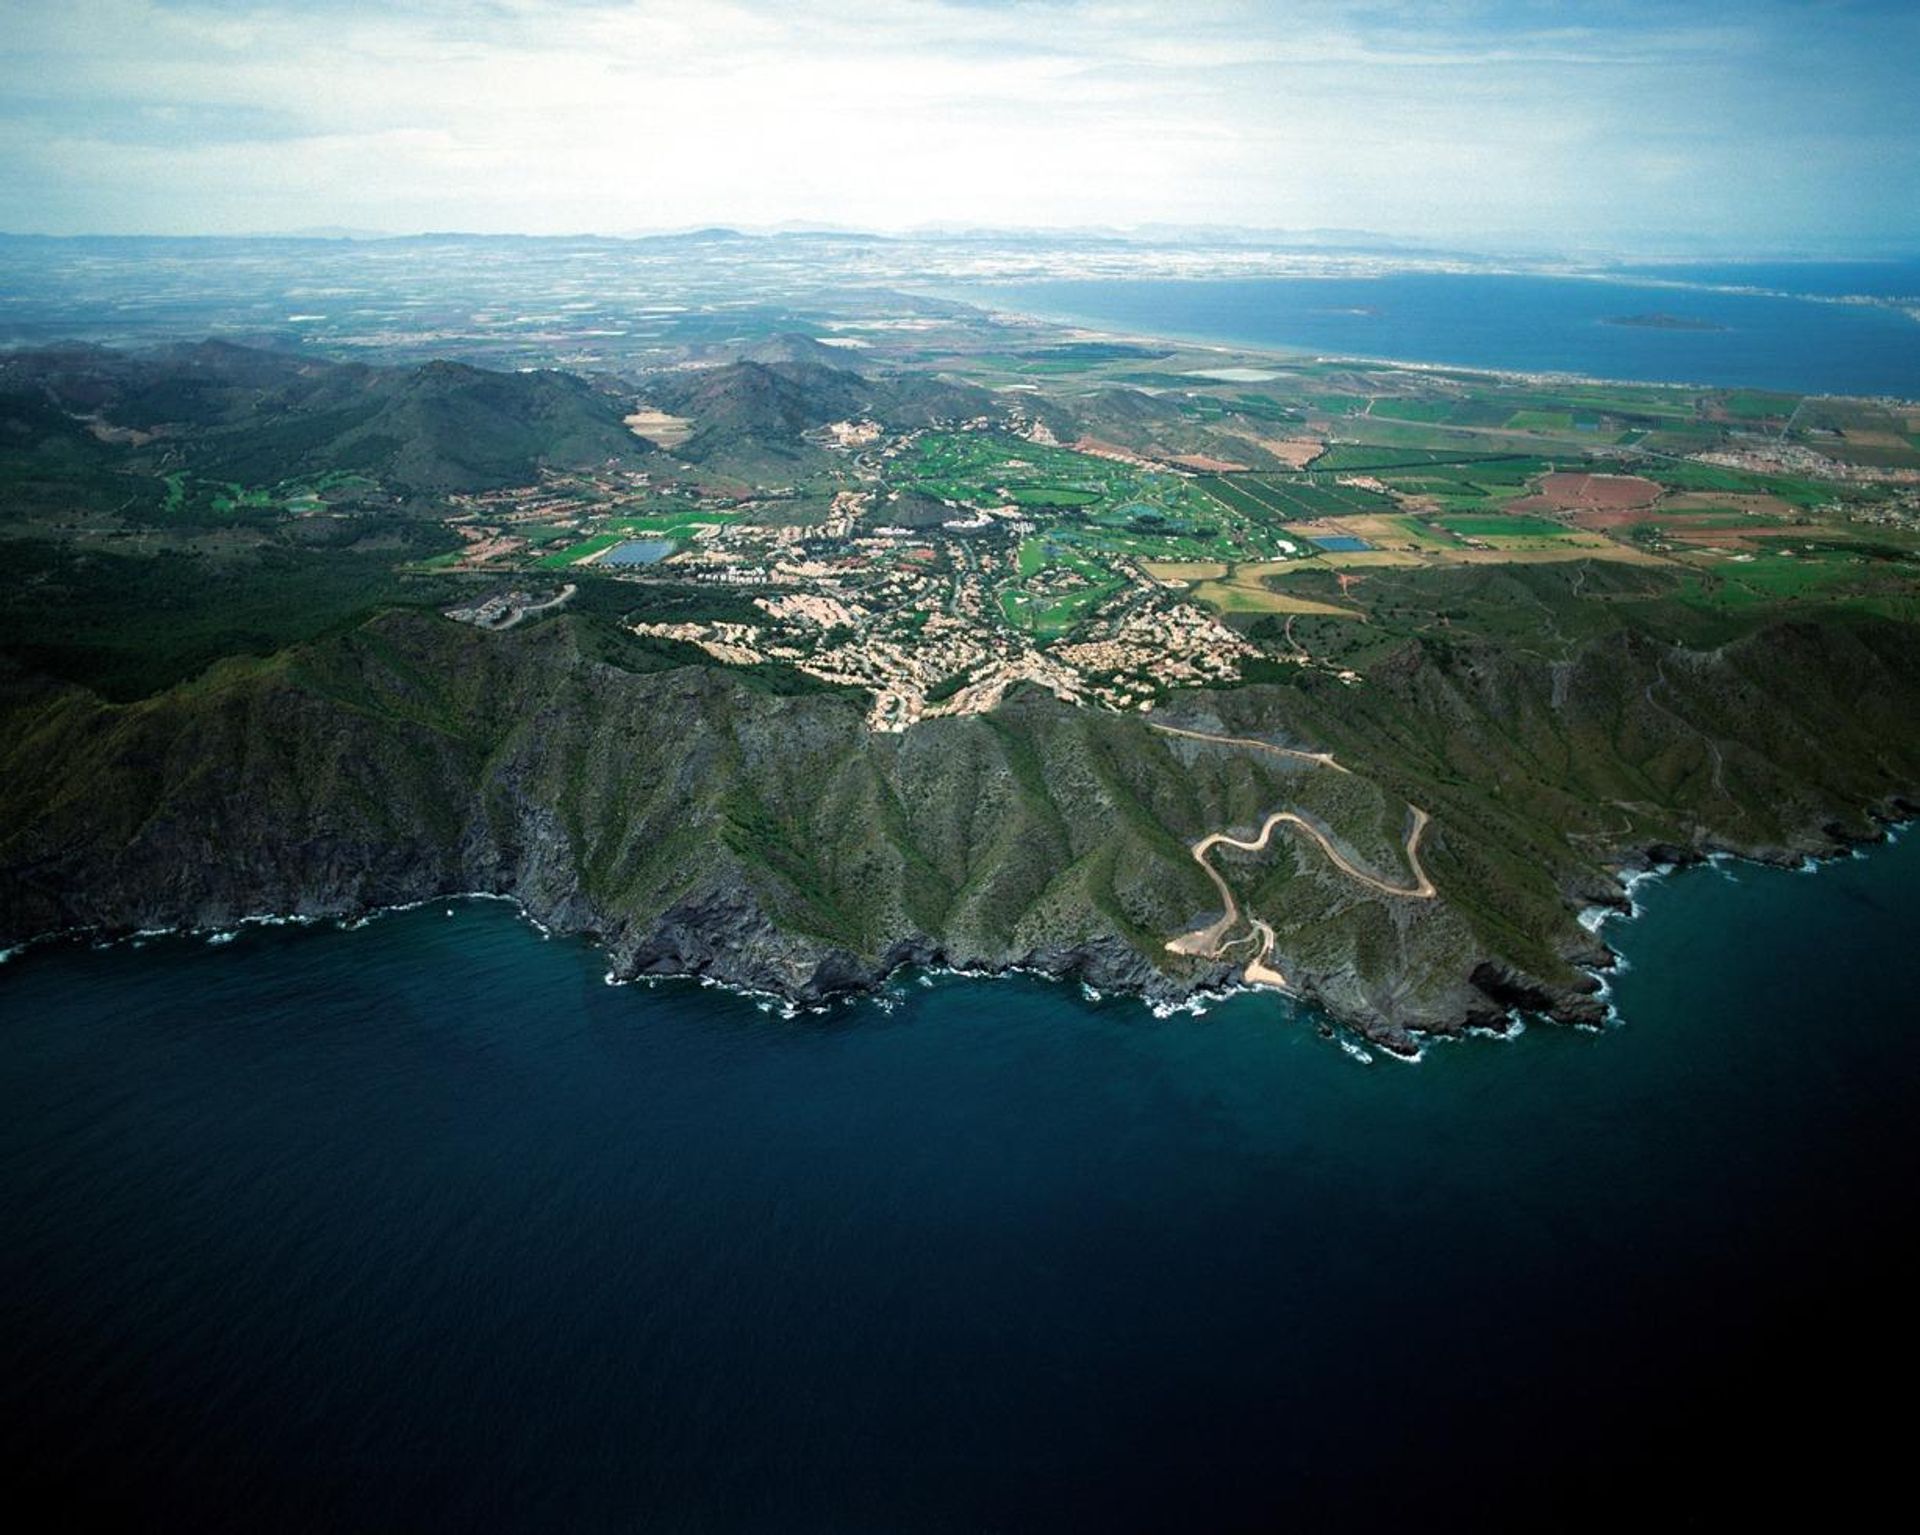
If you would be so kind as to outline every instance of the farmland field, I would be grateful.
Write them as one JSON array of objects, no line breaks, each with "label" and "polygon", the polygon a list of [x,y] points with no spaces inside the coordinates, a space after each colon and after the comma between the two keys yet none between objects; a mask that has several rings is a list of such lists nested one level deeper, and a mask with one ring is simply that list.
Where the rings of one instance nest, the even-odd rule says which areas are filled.
[{"label": "farmland field", "polygon": [[1568,529],[1561,524],[1547,519],[1519,514],[1507,515],[1473,516],[1469,515],[1445,516],[1436,519],[1440,526],[1456,536],[1478,538],[1521,537],[1531,538],[1568,536]]},{"label": "farmland field", "polygon": [[701,526],[720,526],[736,522],[742,514],[736,511],[725,511],[677,508],[669,511],[614,518],[606,525],[619,531],[636,534],[683,534]]},{"label": "farmland field", "polygon": [[1142,561],[1142,568],[1155,579],[1167,583],[1185,583],[1220,579],[1228,574],[1230,566],[1219,562],[1207,561]]},{"label": "farmland field", "polygon": [[1402,546],[1427,551],[1446,553],[1458,548],[1456,540],[1445,532],[1435,532],[1413,516],[1381,515],[1348,519],[1340,525],[1354,535],[1366,539],[1376,547]]},{"label": "farmland field", "polygon": [[1771,419],[1783,419],[1791,415],[1800,402],[1799,396],[1751,391],[1735,391],[1720,402],[1727,415],[1737,420],[1748,421]]},{"label": "farmland field", "polygon": [[543,556],[535,562],[537,568],[550,569],[563,568],[624,541],[626,534],[619,532],[599,534],[554,553]]},{"label": "farmland field", "polygon": [[1206,492],[1234,509],[1252,516],[1266,515],[1291,520],[1391,510],[1394,505],[1392,498],[1357,486],[1339,484],[1330,478],[1283,478],[1276,476],[1237,475],[1208,477],[1199,482]]},{"label": "farmland field", "polygon": [[1622,508],[1650,505],[1661,495],[1660,483],[1638,476],[1566,472],[1549,474],[1542,478],[1537,495],[1528,499],[1527,510],[1543,505],[1561,509]]},{"label": "farmland field", "polygon": [[1364,616],[1357,610],[1317,599],[1294,595],[1274,588],[1268,580],[1299,568],[1289,563],[1254,563],[1225,567],[1212,567],[1219,574],[1211,579],[1197,580],[1192,595],[1223,613],[1267,613],[1308,615],[1352,619]]}]

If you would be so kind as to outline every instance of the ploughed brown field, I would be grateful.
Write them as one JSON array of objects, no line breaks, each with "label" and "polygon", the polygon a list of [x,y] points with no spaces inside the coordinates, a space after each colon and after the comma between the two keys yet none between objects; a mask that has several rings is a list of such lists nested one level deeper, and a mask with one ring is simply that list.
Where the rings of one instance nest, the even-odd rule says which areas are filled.
[{"label": "ploughed brown field", "polygon": [[[1606,531],[1662,520],[1661,514],[1650,508],[1583,510],[1577,512],[1569,519],[1575,526],[1596,531]],[[1540,502],[1535,509],[1546,510],[1545,502]]]},{"label": "ploughed brown field", "polygon": [[1325,441],[1311,438],[1274,438],[1260,437],[1253,440],[1261,447],[1281,460],[1291,469],[1303,469],[1325,450]]},{"label": "ploughed brown field", "polygon": [[1508,504],[1511,511],[1622,510],[1649,506],[1662,494],[1662,487],[1654,482],[1637,476],[1558,472],[1544,476],[1535,494]]}]

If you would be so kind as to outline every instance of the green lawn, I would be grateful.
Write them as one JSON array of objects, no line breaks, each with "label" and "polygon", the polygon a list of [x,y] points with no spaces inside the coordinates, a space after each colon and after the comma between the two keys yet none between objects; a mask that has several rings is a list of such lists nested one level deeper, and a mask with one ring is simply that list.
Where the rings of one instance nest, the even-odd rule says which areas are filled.
[{"label": "green lawn", "polygon": [[1009,486],[1008,494],[1016,504],[1028,507],[1078,507],[1090,505],[1102,499],[1102,492],[1073,486],[1035,485]]}]

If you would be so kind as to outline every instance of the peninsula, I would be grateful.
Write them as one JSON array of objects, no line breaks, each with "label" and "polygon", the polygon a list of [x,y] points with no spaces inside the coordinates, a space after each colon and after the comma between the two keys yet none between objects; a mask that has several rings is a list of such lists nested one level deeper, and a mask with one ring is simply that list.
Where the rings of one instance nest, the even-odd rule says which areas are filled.
[{"label": "peninsula", "polygon": [[901,965],[1042,971],[1171,1005],[1234,984],[1282,988],[1390,1049],[1523,1014],[1598,1022],[1609,955],[1580,915],[1625,904],[1627,874],[1719,850],[1790,863],[1871,838],[1920,794],[1920,408],[1900,401],[1496,376],[1118,339],[902,296],[812,315],[736,313],[722,337],[690,310],[633,353],[517,371],[413,354],[431,341],[384,332],[372,361],[222,341],[44,345],[0,354],[0,454],[13,582],[0,604],[0,945],[61,933],[223,928],[256,915],[339,916],[465,891],[511,896],[544,925],[598,938],[615,978],[699,976],[805,1004],[876,986]]}]

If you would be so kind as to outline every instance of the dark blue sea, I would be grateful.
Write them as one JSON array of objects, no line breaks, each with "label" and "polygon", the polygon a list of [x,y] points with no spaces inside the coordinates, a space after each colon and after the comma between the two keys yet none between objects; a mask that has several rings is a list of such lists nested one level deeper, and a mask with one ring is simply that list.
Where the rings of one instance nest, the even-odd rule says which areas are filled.
[{"label": "dark blue sea", "polygon": [[1920,1167],[1920,836],[1813,874],[1703,867],[1643,890],[1644,916],[1608,929],[1631,963],[1618,981],[1619,1027],[1434,1046],[1420,1064],[1360,1063],[1271,996],[1171,1019],[1041,982],[906,981],[891,1012],[867,1003],[790,1021],[693,984],[609,988],[589,947],[541,938],[497,903],[414,910],[355,929],[250,929],[233,941],[37,949],[0,968],[0,1487],[49,1527],[217,1530],[1055,1531],[1660,1527],[1814,1507],[1831,1528],[1905,1472],[1916,1336],[1912,1210]]},{"label": "dark blue sea", "polygon": [[[1661,269],[1662,286],[1635,281],[1512,275],[1403,273],[1364,278],[1058,280],[978,288],[964,295],[977,303],[1126,333],[1268,349],[1524,372],[1560,372],[1623,380],[1756,387],[1791,391],[1920,397],[1920,322],[1891,307],[1825,301],[1838,294],[1920,294],[1920,273],[1913,264],[1846,264],[1804,268],[1728,267]],[[1657,313],[1717,325],[1720,329],[1666,329],[1608,323]],[[1721,291],[1719,285],[1766,286],[1776,280],[1798,286],[1764,294]]]}]

